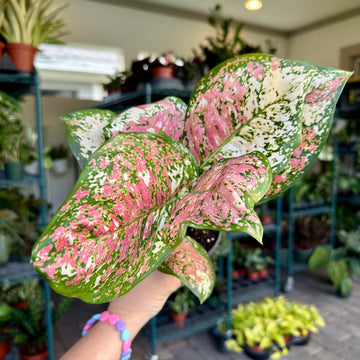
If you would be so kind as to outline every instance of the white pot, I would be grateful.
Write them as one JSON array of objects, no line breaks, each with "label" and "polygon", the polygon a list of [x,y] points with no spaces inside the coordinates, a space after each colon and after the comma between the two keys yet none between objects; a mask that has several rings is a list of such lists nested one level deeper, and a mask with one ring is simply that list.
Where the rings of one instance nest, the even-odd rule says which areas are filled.
[{"label": "white pot", "polygon": [[52,169],[54,173],[58,174],[62,174],[66,172],[67,172],[69,166],[67,157],[63,159],[59,159],[53,160],[53,167]]},{"label": "white pot", "polygon": [[29,163],[24,165],[24,169],[25,173],[29,175],[36,176],[39,174],[39,165],[38,160],[34,160]]}]

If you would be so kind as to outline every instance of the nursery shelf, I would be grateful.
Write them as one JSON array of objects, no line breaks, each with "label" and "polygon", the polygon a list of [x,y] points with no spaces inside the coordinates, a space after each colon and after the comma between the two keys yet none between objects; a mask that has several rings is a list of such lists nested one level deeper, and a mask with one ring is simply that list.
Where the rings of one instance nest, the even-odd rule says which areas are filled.
[{"label": "nursery shelf", "polygon": [[6,283],[12,286],[14,285],[18,285],[24,282],[38,277],[38,276],[33,267],[30,263],[12,262],[7,262],[6,264],[0,267],[0,285]]}]

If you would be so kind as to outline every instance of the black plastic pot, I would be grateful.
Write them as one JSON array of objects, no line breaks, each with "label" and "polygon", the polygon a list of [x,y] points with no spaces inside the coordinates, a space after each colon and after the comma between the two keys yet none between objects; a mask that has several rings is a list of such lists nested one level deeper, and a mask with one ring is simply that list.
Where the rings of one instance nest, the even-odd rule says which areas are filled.
[{"label": "black plastic pot", "polygon": [[271,355],[272,353],[271,349],[261,350],[257,350],[253,348],[246,345],[244,347],[244,353],[254,360],[264,360],[268,359]]},{"label": "black plastic pot", "polygon": [[310,333],[306,336],[292,336],[290,343],[292,345],[307,345],[309,343],[311,334]]}]

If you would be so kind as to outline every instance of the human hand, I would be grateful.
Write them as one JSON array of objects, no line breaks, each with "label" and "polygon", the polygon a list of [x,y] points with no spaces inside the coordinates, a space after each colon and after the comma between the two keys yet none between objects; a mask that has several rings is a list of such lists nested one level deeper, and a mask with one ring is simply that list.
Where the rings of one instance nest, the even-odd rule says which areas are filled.
[{"label": "human hand", "polygon": [[133,338],[146,323],[161,310],[168,297],[182,285],[181,281],[174,276],[162,273],[156,269],[155,271],[142,281],[126,294],[110,302],[108,309],[109,313],[114,313],[119,315],[120,319],[126,322],[132,338]]}]

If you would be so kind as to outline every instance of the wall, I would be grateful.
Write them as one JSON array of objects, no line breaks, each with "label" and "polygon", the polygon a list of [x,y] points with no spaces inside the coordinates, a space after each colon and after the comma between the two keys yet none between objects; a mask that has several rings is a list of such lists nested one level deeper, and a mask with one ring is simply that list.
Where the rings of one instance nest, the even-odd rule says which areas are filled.
[{"label": "wall", "polygon": [[347,46],[359,44],[360,40],[359,36],[360,32],[360,14],[347,20],[337,22],[311,31],[307,31],[290,37],[289,42],[289,57],[293,59],[308,61],[325,66],[340,68],[340,49]]},{"label": "wall", "polygon": [[[180,56],[188,57],[192,55],[192,49],[199,49],[199,44],[205,44],[207,36],[211,34],[211,27],[204,21],[187,19],[174,16],[169,16],[91,1],[80,0],[71,2],[69,7],[64,12],[64,18],[71,33],[63,39],[70,42],[77,42],[119,47],[124,51],[127,66],[135,59],[139,51],[162,52],[169,50],[173,50]],[[287,40],[285,36],[274,35],[269,32],[261,33],[244,28],[242,34],[245,40],[251,44],[265,46],[266,39],[272,38],[278,49],[278,55],[283,57],[287,56]]]}]

